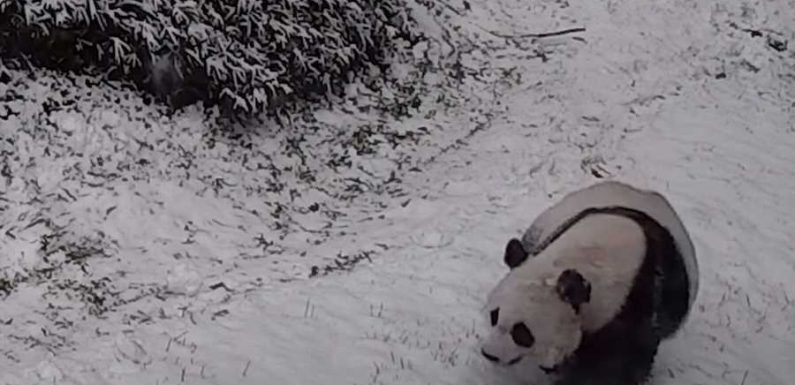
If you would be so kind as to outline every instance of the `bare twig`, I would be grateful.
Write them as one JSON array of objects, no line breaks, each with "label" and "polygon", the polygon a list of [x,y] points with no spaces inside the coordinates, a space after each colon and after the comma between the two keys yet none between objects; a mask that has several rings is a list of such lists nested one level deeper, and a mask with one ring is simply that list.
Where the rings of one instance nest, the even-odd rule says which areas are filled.
[{"label": "bare twig", "polygon": [[244,369],[242,373],[242,377],[246,377],[248,369],[249,369],[251,362],[252,361],[248,360]]},{"label": "bare twig", "polygon": [[439,0],[438,3],[440,3],[452,12],[459,16],[463,16],[462,12],[457,9],[453,6],[447,2],[442,0]]},{"label": "bare twig", "polygon": [[484,30],[493,35],[501,38],[510,39],[536,39],[552,37],[581,32],[585,32],[587,30],[582,27],[576,27],[563,30],[557,31],[538,33],[527,33],[514,35],[506,34],[499,33],[494,31]]}]

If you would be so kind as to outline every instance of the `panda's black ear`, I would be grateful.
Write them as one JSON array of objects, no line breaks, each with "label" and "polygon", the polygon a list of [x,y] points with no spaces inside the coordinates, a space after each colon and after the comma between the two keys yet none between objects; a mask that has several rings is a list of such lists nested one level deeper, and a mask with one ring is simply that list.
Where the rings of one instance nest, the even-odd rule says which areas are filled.
[{"label": "panda's black ear", "polygon": [[591,292],[591,285],[580,273],[573,269],[567,269],[560,274],[557,281],[556,290],[561,299],[570,304],[578,313],[581,304],[590,302]]},{"label": "panda's black ear", "polygon": [[518,266],[522,264],[528,257],[528,253],[524,249],[521,243],[518,239],[514,238],[508,242],[505,250],[504,259],[505,264],[511,269],[513,269]]}]

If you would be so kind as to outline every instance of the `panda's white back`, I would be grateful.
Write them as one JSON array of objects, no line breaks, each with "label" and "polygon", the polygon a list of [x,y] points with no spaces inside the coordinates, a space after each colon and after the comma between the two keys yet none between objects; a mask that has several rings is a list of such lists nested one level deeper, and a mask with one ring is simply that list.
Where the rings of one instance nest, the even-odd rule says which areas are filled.
[{"label": "panda's white back", "polygon": [[574,268],[590,282],[592,288],[591,301],[583,305],[581,314],[583,331],[591,332],[599,329],[613,319],[619,312],[632,287],[635,278],[646,254],[646,245],[643,230],[634,220],[620,215],[604,214],[594,214],[581,219],[535,257],[528,259],[525,263],[511,271],[495,289],[494,294],[505,290],[510,291],[518,284],[536,282],[554,286],[556,279],[563,270]]},{"label": "panda's white back", "polygon": [[699,288],[699,281],[698,264],[696,259],[694,247],[689,235],[677,213],[665,197],[654,191],[640,189],[626,183],[610,180],[594,184],[582,189],[571,192],[558,202],[545,210],[538,216],[524,234],[522,240],[523,245],[532,254],[541,253],[538,247],[566,221],[587,208],[616,206],[629,208],[641,211],[649,215],[667,229],[671,233],[682,256],[690,284],[689,293],[689,308],[694,304]]}]

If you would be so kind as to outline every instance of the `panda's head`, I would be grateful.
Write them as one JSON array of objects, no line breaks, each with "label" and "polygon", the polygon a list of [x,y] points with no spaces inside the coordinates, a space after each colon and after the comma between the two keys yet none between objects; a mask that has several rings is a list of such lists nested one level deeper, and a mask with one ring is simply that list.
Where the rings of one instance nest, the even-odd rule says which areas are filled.
[{"label": "panda's head", "polygon": [[489,332],[481,348],[481,354],[488,360],[501,365],[512,365],[527,357],[546,371],[553,370],[575,351],[580,344],[582,329],[579,314],[580,306],[590,300],[591,286],[576,269],[557,270],[551,265],[540,264],[516,269],[527,260],[527,256],[518,240],[512,239],[506,248],[505,261],[511,270],[489,295],[486,307],[484,309],[489,326]]}]

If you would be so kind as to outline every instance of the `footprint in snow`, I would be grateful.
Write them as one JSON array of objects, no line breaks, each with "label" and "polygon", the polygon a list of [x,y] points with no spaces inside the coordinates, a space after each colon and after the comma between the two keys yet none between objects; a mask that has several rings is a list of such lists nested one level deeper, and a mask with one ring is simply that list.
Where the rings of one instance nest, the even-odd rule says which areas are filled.
[{"label": "footprint in snow", "polygon": [[185,264],[180,264],[168,270],[167,275],[167,286],[168,290],[174,293],[183,294],[189,297],[193,297],[199,292],[203,285],[203,283],[201,275],[191,267]]},{"label": "footprint in snow", "polygon": [[63,380],[63,374],[61,370],[52,362],[48,360],[39,362],[35,369],[35,373],[38,378],[42,380],[50,380],[54,383],[58,382]]},{"label": "footprint in snow", "polygon": [[137,365],[143,365],[147,364],[151,361],[146,351],[139,342],[130,338],[123,333],[118,335],[115,341],[116,356],[120,361],[125,360],[133,363]]},{"label": "footprint in snow", "polygon": [[448,246],[452,243],[453,239],[452,237],[446,234],[436,231],[430,230],[432,231],[426,231],[419,234],[412,235],[411,238],[412,242],[417,245],[426,248],[440,248]]}]

